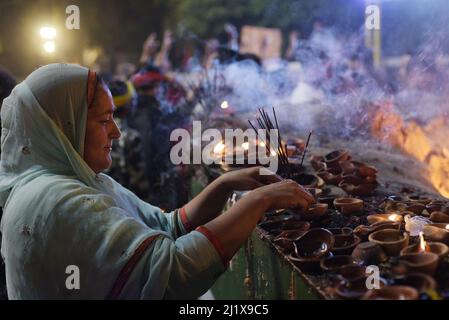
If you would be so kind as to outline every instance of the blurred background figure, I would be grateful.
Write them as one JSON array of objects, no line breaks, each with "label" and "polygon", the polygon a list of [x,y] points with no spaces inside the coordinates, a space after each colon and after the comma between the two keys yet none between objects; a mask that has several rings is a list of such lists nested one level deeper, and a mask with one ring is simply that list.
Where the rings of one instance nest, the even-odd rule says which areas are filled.
[{"label": "blurred background figure", "polygon": [[163,41],[160,49],[158,53],[156,54],[154,63],[156,67],[160,68],[162,72],[166,73],[172,70],[172,64],[169,57],[170,51],[172,47],[173,41],[173,36],[171,31],[167,29],[164,33]]},{"label": "blurred background figure", "polygon": [[237,29],[233,24],[227,23],[226,23],[224,27],[225,30],[228,38],[227,45],[228,48],[232,50],[239,51],[239,34]]},{"label": "blurred background figure", "polygon": [[142,53],[139,61],[141,66],[150,65],[154,65],[155,58],[157,50],[159,46],[159,42],[157,39],[157,34],[153,31],[147,38],[143,44],[142,49]]}]

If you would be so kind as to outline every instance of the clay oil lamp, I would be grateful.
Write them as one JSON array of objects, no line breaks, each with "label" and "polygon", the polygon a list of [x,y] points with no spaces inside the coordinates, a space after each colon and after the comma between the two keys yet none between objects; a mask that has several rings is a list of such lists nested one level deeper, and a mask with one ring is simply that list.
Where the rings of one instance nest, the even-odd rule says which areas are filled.
[{"label": "clay oil lamp", "polygon": [[438,267],[439,259],[438,255],[434,253],[428,252],[422,252],[420,253],[412,253],[406,254],[400,257],[400,262],[406,265],[410,273],[424,273],[429,275],[433,275]]},{"label": "clay oil lamp", "polygon": [[[322,272],[320,265],[321,258],[313,257],[304,258],[298,257],[297,257],[295,251],[288,255],[288,260],[301,270],[302,272],[310,274],[318,274]],[[323,256],[326,257],[330,257],[333,255],[329,252],[328,252]]]},{"label": "clay oil lamp", "polygon": [[408,200],[411,202],[415,202],[420,203],[424,205],[426,205],[432,202],[432,199],[427,197],[415,196],[408,196]]},{"label": "clay oil lamp", "polygon": [[364,225],[358,225],[360,226],[355,227],[353,231],[354,234],[359,237],[362,241],[366,241],[367,240],[370,233],[372,233],[372,231],[371,227]]},{"label": "clay oil lamp", "polygon": [[419,202],[408,202],[406,203],[405,204],[405,211],[408,211],[413,213],[417,215],[421,214],[426,208],[427,207],[423,204]]},{"label": "clay oil lamp", "polygon": [[391,210],[405,210],[406,206],[405,204],[408,200],[408,199],[398,196],[391,195],[386,198],[384,202],[379,206],[386,211]]},{"label": "clay oil lamp", "polygon": [[357,196],[366,196],[371,195],[377,186],[377,182],[375,181],[365,181],[361,179],[357,181],[356,176],[356,179],[354,175],[349,177],[345,177],[339,182],[338,186],[348,193],[349,194]]},{"label": "clay oil lamp", "polygon": [[348,150],[336,150],[329,153],[324,156],[324,160],[328,167],[335,166],[333,165],[338,165],[338,162],[343,161],[350,160],[351,157]]},{"label": "clay oil lamp", "polygon": [[289,254],[293,252],[294,250],[294,239],[287,238],[277,236],[273,241],[276,245],[280,247],[282,251],[286,254]]},{"label": "clay oil lamp", "polygon": [[409,238],[408,233],[403,233],[398,230],[387,229],[383,229],[385,230],[380,230],[372,233],[368,236],[369,241],[379,244],[383,249],[388,256],[398,256],[401,250],[406,247],[409,243]]},{"label": "clay oil lamp", "polygon": [[311,221],[309,220],[314,220],[322,217],[328,214],[328,205],[324,203],[315,203],[310,206],[307,210],[301,212],[301,217],[306,220]]},{"label": "clay oil lamp", "polygon": [[339,235],[335,235],[334,238],[335,239],[333,249],[332,247],[331,252],[335,255],[344,255],[351,254],[356,246],[361,242],[360,238],[353,234],[347,235],[341,234]]},{"label": "clay oil lamp", "polygon": [[327,228],[334,236],[337,235],[350,235],[354,232],[353,231],[351,228],[347,227],[344,227],[342,228]]},{"label": "clay oil lamp", "polygon": [[294,241],[296,257],[305,259],[310,258],[320,258],[326,255],[330,251],[334,244],[334,237],[331,232],[325,229],[321,228],[310,229],[310,230],[298,239]]},{"label": "clay oil lamp", "polygon": [[352,281],[366,276],[366,267],[358,264],[350,264],[342,266],[340,269],[337,270],[338,275],[345,280],[350,281]]},{"label": "clay oil lamp", "polygon": [[400,222],[386,221],[378,221],[369,226],[361,225],[357,226],[353,231],[355,235],[356,235],[363,240],[361,241],[366,241],[368,240],[368,236],[372,233],[380,230],[389,229],[400,230],[402,225]]},{"label": "clay oil lamp", "polygon": [[370,225],[371,225],[378,222],[389,222],[387,221],[396,222],[402,222],[403,220],[403,218],[401,214],[395,213],[387,213],[385,214],[374,214],[367,216],[367,220]]},{"label": "clay oil lamp", "polygon": [[435,253],[439,258],[441,261],[448,254],[449,250],[448,246],[446,244],[439,242],[429,242],[425,241],[423,236],[423,232],[420,232],[420,239],[419,243],[414,244],[405,248],[401,251],[400,255],[403,256],[407,254],[416,253],[428,252]]},{"label": "clay oil lamp", "polygon": [[293,174],[292,179],[301,185],[305,188],[322,188],[324,185],[324,180],[320,177],[315,175],[302,173],[298,173],[300,174]]},{"label": "clay oil lamp", "polygon": [[352,253],[352,257],[357,260],[362,262],[365,265],[376,265],[383,262],[387,261],[388,257],[380,245],[376,243],[372,242],[362,242],[356,246]]},{"label": "clay oil lamp", "polygon": [[340,167],[338,166],[334,166],[336,167],[331,167],[324,170],[317,171],[317,175],[323,179],[326,183],[334,185],[338,185],[342,180],[342,171]]},{"label": "clay oil lamp", "polygon": [[[336,288],[335,292],[337,296],[343,299],[352,300],[361,299],[368,291],[372,291],[367,288],[366,283],[367,277],[365,276],[349,281],[342,281]],[[380,288],[386,287],[386,282],[384,278],[380,278],[379,284]]]},{"label": "clay oil lamp", "polygon": [[314,170],[318,172],[318,171],[322,171],[327,169],[327,166],[325,162],[324,161],[324,157],[322,156],[318,156],[314,155],[310,157],[310,162]]},{"label": "clay oil lamp", "polygon": [[370,224],[371,232],[371,233],[374,232],[381,230],[388,229],[400,230],[402,225],[402,223],[397,221],[393,221],[387,220],[389,221],[382,221],[376,222],[371,225]]},{"label": "clay oil lamp", "polygon": [[302,228],[299,229],[282,231],[279,235],[274,238],[273,242],[278,246],[279,246],[284,253],[289,254],[294,251],[294,244],[293,242],[305,234],[310,227],[309,223],[305,222]]},{"label": "clay oil lamp", "polygon": [[280,229],[284,225],[290,221],[294,220],[298,220],[298,218],[290,215],[288,216],[281,215],[283,216],[275,216],[271,217],[268,219],[259,223],[259,227],[267,231],[270,231],[274,229]]},{"label": "clay oil lamp", "polygon": [[296,240],[297,239],[306,233],[310,228],[310,223],[306,222],[304,222],[301,228],[292,230],[286,230],[281,232],[276,238],[287,238],[292,240]]},{"label": "clay oil lamp", "polygon": [[318,196],[317,201],[319,203],[325,203],[327,204],[329,208],[333,208],[333,204],[335,199],[335,196],[331,196],[325,195],[327,196]]},{"label": "clay oil lamp", "polygon": [[320,262],[320,266],[323,271],[328,272],[336,272],[343,267],[349,265],[357,265],[357,261],[355,259],[348,255],[342,255],[338,256],[334,256],[323,258]]},{"label": "clay oil lamp", "polygon": [[398,285],[402,285],[409,286],[414,288],[420,293],[428,292],[430,290],[434,290],[438,287],[434,278],[426,274],[420,273],[409,273],[404,277],[400,279],[395,280],[395,284]]},{"label": "clay oil lamp", "polygon": [[383,288],[376,290],[372,290],[368,292],[363,296],[362,300],[416,300],[420,297],[418,292],[415,288],[408,286],[404,286],[395,285],[391,286],[387,286]]},{"label": "clay oil lamp", "polygon": [[447,214],[448,212],[449,214],[449,207],[447,203],[448,202],[435,200],[426,205],[426,209],[429,213],[433,213],[435,211],[439,211]]},{"label": "clay oil lamp", "polygon": [[268,232],[276,236],[280,234],[285,231],[305,231],[309,230],[310,226],[311,225],[307,222],[299,219],[292,219],[280,225],[280,226],[281,227],[272,229]]},{"label": "clay oil lamp", "polygon": [[430,220],[435,223],[449,223],[449,215],[444,213],[440,211],[434,211],[430,216]]},{"label": "clay oil lamp", "polygon": [[320,272],[320,262],[323,257],[331,256],[330,249],[332,248],[334,241],[333,235],[328,230],[320,228],[311,229],[301,237],[294,241],[294,252],[289,255],[289,260],[304,272],[309,273],[313,273]]},{"label": "clay oil lamp", "polygon": [[427,239],[434,242],[441,242],[447,244],[445,245],[449,245],[449,224],[443,223],[432,223],[430,224],[426,224],[423,228],[423,232],[426,238]]},{"label": "clay oil lamp", "polygon": [[259,223],[259,227],[270,233],[274,235],[279,235],[282,231],[291,230],[307,230],[310,228],[310,224],[304,221],[301,221],[298,217],[292,216],[286,216],[285,218],[277,220],[270,220]]},{"label": "clay oil lamp", "polygon": [[377,175],[377,169],[360,162],[354,161],[340,161],[339,163],[344,175],[356,175],[362,177],[369,177],[369,176],[373,177]]},{"label": "clay oil lamp", "polygon": [[363,200],[354,198],[336,198],[334,201],[334,207],[343,214],[346,215],[350,215],[354,213],[360,212],[363,210],[364,204]]}]

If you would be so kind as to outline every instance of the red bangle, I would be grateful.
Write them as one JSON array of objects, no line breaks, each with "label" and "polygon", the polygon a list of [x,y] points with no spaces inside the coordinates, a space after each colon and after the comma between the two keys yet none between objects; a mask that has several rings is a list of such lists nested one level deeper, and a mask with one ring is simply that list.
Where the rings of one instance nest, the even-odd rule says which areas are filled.
[{"label": "red bangle", "polygon": [[226,257],[224,249],[221,242],[220,241],[210,230],[203,226],[200,226],[195,230],[205,235],[208,239],[213,245],[220,256],[223,264],[226,268],[229,266],[229,259]]},{"label": "red bangle", "polygon": [[186,230],[187,234],[188,233],[194,229],[192,225],[188,220],[187,214],[185,208],[186,207],[182,207],[179,212],[181,220],[181,221],[183,225]]}]

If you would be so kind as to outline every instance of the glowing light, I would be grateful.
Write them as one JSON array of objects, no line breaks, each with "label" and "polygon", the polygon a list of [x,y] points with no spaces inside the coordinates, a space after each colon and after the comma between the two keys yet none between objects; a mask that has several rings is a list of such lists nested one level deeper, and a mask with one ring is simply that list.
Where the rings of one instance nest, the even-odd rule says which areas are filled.
[{"label": "glowing light", "polygon": [[226,100],[222,102],[221,107],[223,109],[227,109],[228,107],[229,106],[227,101]]},{"label": "glowing light", "polygon": [[420,241],[420,252],[424,252],[428,251],[427,245],[426,241],[425,241],[423,236],[423,232],[421,232],[419,233]]},{"label": "glowing light", "polygon": [[446,225],[445,229],[448,230],[449,230],[449,224],[447,225]]},{"label": "glowing light", "polygon": [[40,36],[44,39],[54,39],[56,36],[56,29],[52,27],[45,26],[40,29]]},{"label": "glowing light", "polygon": [[278,154],[273,150],[271,150],[271,154],[272,156],[276,156]]},{"label": "glowing light", "polygon": [[48,41],[44,43],[44,50],[48,53],[53,53],[55,50],[55,42],[52,41]]},{"label": "glowing light", "polygon": [[402,217],[400,215],[396,214],[391,214],[388,218],[388,220],[395,222],[397,221],[401,221]]},{"label": "glowing light", "polygon": [[262,141],[260,141],[259,144],[259,146],[264,147],[267,145]]},{"label": "glowing light", "polygon": [[247,142],[243,142],[245,143],[241,143],[243,144],[241,145],[244,150],[248,150],[249,148],[249,143]]},{"label": "glowing light", "polygon": [[213,152],[217,154],[222,154],[225,148],[225,144],[224,144],[221,142],[219,143],[214,147]]}]

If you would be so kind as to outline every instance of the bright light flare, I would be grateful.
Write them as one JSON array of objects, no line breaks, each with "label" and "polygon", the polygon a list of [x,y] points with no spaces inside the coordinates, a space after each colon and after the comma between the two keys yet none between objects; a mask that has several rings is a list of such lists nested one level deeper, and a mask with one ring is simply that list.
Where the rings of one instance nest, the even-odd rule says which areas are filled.
[{"label": "bright light flare", "polygon": [[55,42],[51,41],[46,41],[48,42],[45,42],[43,47],[44,47],[45,52],[49,53],[53,53],[55,50]]},{"label": "bright light flare", "polygon": [[222,102],[221,107],[223,109],[227,109],[229,106],[227,101],[226,100]]},{"label": "bright light flare", "polygon": [[56,36],[56,29],[52,27],[45,26],[40,29],[40,36],[44,39],[54,39]]}]

